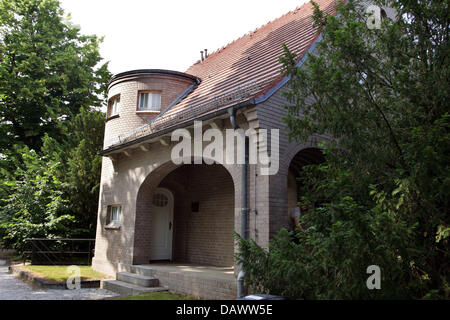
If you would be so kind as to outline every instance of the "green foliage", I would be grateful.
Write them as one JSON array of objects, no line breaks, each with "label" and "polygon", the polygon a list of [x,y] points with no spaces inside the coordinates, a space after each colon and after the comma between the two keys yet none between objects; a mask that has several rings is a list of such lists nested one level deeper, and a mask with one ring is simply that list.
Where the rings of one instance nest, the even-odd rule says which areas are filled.
[{"label": "green foliage", "polygon": [[[448,298],[449,266],[448,236],[450,197],[450,115],[448,111],[449,83],[448,2],[428,1],[415,2],[401,1],[378,1],[398,10],[397,20],[384,19],[380,29],[368,29],[361,1],[349,1],[338,6],[339,16],[327,16],[316,7],[314,22],[323,36],[315,55],[310,55],[301,69],[296,67],[297,57],[284,46],[285,54],[280,58],[286,75],[290,75],[289,90],[284,93],[289,102],[284,120],[290,129],[290,138],[303,141],[317,134],[327,134],[331,139],[325,144],[326,164],[314,168],[305,168],[301,179],[305,187],[301,204],[310,210],[301,218],[301,229],[290,235],[284,230],[272,241],[268,253],[250,241],[240,241],[243,257],[247,259],[248,285],[294,298],[320,299],[325,298]],[[365,283],[368,265],[380,265],[382,278],[382,290],[367,290]]]},{"label": "green foliage", "polygon": [[[111,76],[99,53],[100,37],[80,34],[80,28],[70,23],[70,15],[65,17],[58,0],[0,0],[0,200],[0,218],[3,226],[0,230],[0,237],[20,249],[22,238],[32,236],[71,236],[90,237],[95,234],[95,227],[100,176],[101,157],[96,154],[103,146],[104,114],[96,110],[104,103],[107,83]],[[41,181],[36,181],[33,176],[48,180],[48,195],[41,189]],[[33,205],[36,201],[35,213]],[[15,205],[13,199],[19,202]]]},{"label": "green foliage", "polygon": [[0,154],[11,148],[15,144],[24,144],[35,150],[39,150],[41,146],[41,139],[46,133],[55,138],[62,139],[59,124],[64,119],[68,120],[79,112],[80,108],[97,107],[103,103],[107,80],[111,77],[106,64],[98,66],[101,60],[98,47],[101,40],[94,36],[81,35],[78,27],[71,24],[69,17],[65,18],[57,0],[0,0]]},{"label": "green foliage", "polygon": [[59,162],[60,165],[56,173],[59,179],[65,183],[64,193],[69,202],[70,211],[76,219],[77,223],[77,227],[73,231],[76,236],[83,237],[94,237],[95,231],[98,203],[100,178],[102,157],[96,154],[102,148],[105,122],[105,117],[103,113],[99,111],[82,109],[79,114],[70,121],[64,123],[62,130],[67,138],[61,144],[55,139],[45,136],[43,140],[43,144],[42,153],[46,155],[55,162]]},{"label": "green foliage", "polygon": [[[410,262],[409,244],[412,240],[415,227],[409,225],[394,212],[386,212],[376,206],[369,211],[350,196],[344,196],[337,198],[342,186],[347,184],[348,174],[333,174],[334,180],[323,179],[323,174],[330,172],[326,164],[315,167],[304,168],[308,173],[301,178],[307,185],[309,180],[305,177],[317,176],[321,177],[322,185],[314,185],[314,194],[307,193],[301,204],[313,212],[300,217],[300,228],[294,232],[280,231],[270,243],[268,252],[252,241],[240,241],[241,252],[245,262],[248,283],[253,287],[293,299],[367,299],[408,298],[412,297],[410,291],[421,284],[421,280],[408,281],[406,287],[397,285],[413,278]],[[366,286],[366,268],[374,263],[382,269],[382,290],[368,290]],[[322,205],[313,209],[312,203],[321,192],[316,190],[322,190]]]},{"label": "green foliage", "polygon": [[70,234],[70,226],[74,219],[72,215],[68,214],[67,200],[63,198],[62,184],[57,178],[55,173],[58,169],[58,163],[53,162],[44,158],[40,158],[35,152],[24,146],[22,153],[25,169],[19,168],[13,174],[14,180],[6,182],[11,189],[11,193],[5,201],[5,205],[0,208],[0,227],[4,236],[3,240],[6,245],[10,245],[19,250],[23,250],[25,247],[24,239],[34,237],[46,237],[51,238]]}]

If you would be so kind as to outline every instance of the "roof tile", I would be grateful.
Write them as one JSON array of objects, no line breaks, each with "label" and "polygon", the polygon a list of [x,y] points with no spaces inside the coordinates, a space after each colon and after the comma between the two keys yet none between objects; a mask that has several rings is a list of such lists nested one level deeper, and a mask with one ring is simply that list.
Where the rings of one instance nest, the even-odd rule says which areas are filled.
[{"label": "roof tile", "polygon": [[[266,91],[280,80],[281,65],[278,59],[283,53],[282,44],[286,44],[290,50],[298,54],[299,60],[306,53],[318,36],[313,24],[313,5],[309,2],[301,6],[249,33],[210,54],[203,62],[197,61],[185,72],[199,77],[202,81],[198,87],[184,99],[165,114],[170,115],[187,108],[194,108],[202,106],[214,97],[225,93],[247,83],[256,82],[258,90],[253,95],[257,96]],[[329,13],[334,13],[335,0],[316,0],[321,9]]]},{"label": "roof tile", "polygon": [[[282,44],[285,43],[291,51],[296,53],[299,60],[303,57],[318,37],[316,30],[313,26],[313,5],[309,2],[247,34],[210,54],[203,62],[197,61],[185,72],[201,79],[201,83],[187,96],[164,113],[154,119],[149,123],[137,129],[128,136],[118,140],[120,144],[169,128],[175,125],[189,121],[203,115],[242,101],[265,94],[269,90],[282,80],[281,67],[278,59],[283,53]],[[335,14],[334,7],[337,0],[315,0],[321,9],[331,14]]]}]

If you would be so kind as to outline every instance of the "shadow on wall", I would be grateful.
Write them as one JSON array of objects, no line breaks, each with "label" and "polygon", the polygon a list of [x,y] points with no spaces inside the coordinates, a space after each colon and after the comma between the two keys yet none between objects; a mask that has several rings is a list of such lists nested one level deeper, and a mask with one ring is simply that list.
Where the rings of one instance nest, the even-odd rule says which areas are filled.
[{"label": "shadow on wall", "polygon": [[167,164],[157,169],[150,174],[141,186],[138,195],[136,206],[136,224],[134,250],[134,264],[142,264],[149,263],[150,257],[151,212],[153,192],[159,187],[167,188],[173,193],[175,201],[174,210],[173,261],[178,262],[217,266],[234,266],[233,254],[234,250],[233,232],[234,228],[235,195],[233,179],[227,169],[221,165],[186,165],[178,166]]}]

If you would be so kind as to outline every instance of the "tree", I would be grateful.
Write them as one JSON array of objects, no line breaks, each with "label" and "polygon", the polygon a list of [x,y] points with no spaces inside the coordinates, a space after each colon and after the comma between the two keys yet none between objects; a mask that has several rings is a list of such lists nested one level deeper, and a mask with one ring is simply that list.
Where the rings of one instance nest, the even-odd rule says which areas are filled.
[{"label": "tree", "polygon": [[102,105],[107,82],[110,77],[107,67],[107,63],[99,65],[101,58],[98,47],[101,40],[95,36],[80,35],[80,28],[71,24],[69,18],[64,18],[58,0],[0,0],[0,150],[0,154],[11,148],[13,144],[24,144],[37,151],[41,148],[41,138],[46,134],[58,139],[61,135],[58,123],[69,119],[78,113],[81,108],[96,107]]},{"label": "tree", "polygon": [[[78,26],[71,25],[70,16],[65,17],[58,0],[0,0],[0,216],[3,226],[0,230],[0,235],[12,240],[16,248],[21,246],[19,234],[47,236],[92,236],[95,231],[101,157],[96,154],[103,144],[104,114],[96,110],[104,103],[107,83],[111,76],[99,53],[100,38],[82,35]],[[46,184],[49,194],[39,189],[42,181],[24,181],[25,177],[32,179],[34,175],[53,181]],[[65,218],[58,220],[61,209]],[[50,228],[49,221],[56,223]],[[27,204],[26,209],[20,206]]]},{"label": "tree", "polygon": [[[40,157],[33,151],[31,151],[25,146],[22,151],[23,161],[26,169],[18,168],[14,173],[14,180],[7,182],[13,191],[6,200],[6,204],[0,208],[0,232],[3,236],[3,241],[6,245],[11,246],[20,251],[25,250],[25,243],[24,239],[35,237],[46,237],[50,238],[59,237],[64,237],[70,235],[72,231],[71,226],[74,221],[74,217],[68,213],[68,200],[64,199],[61,184],[55,174],[59,164]],[[46,162],[46,166],[42,165]]]},{"label": "tree", "polygon": [[[272,241],[270,253],[262,250],[251,241],[241,241],[241,249],[248,260],[249,285],[299,298],[401,298],[448,297],[449,265],[448,238],[450,189],[450,115],[448,111],[449,85],[449,21],[447,1],[374,1],[379,5],[385,4],[397,11],[397,19],[384,18],[379,29],[367,28],[364,2],[350,1],[338,5],[339,16],[326,16],[316,5],[314,17],[316,27],[323,36],[315,55],[310,55],[302,68],[296,68],[297,58],[285,45],[285,55],[280,58],[286,75],[290,75],[289,89],[285,94],[289,102],[285,119],[291,138],[302,141],[314,134],[330,134],[332,140],[324,145],[327,163],[314,168],[305,168],[301,178],[305,186],[305,195],[300,202],[310,210],[301,220],[302,230],[289,235],[284,231]],[[379,265],[382,272],[382,290],[368,290],[365,283],[366,269],[370,265]],[[295,275],[297,280],[285,292],[280,284],[288,280],[285,275]],[[271,281],[269,270],[278,268],[277,276]]]},{"label": "tree", "polygon": [[46,135],[43,140],[42,154],[46,155],[55,162],[60,164],[56,172],[57,178],[64,182],[64,193],[69,202],[70,213],[75,217],[77,223],[73,231],[75,236],[83,237],[87,236],[91,237],[95,235],[96,220],[97,216],[100,178],[102,158],[96,153],[102,148],[105,122],[105,116],[103,112],[92,110],[86,110],[82,108],[79,114],[69,121],[63,123],[61,130],[66,138],[62,143]]}]

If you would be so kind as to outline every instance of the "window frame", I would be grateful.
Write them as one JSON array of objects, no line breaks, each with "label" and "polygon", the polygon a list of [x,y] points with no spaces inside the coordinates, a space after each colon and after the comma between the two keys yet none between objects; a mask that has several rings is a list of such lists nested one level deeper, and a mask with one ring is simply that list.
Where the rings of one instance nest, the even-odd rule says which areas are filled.
[{"label": "window frame", "polygon": [[[137,112],[146,113],[160,113],[162,109],[162,92],[157,90],[142,90],[138,92],[138,97]],[[159,108],[158,110],[150,108],[141,108],[141,103],[142,95],[145,94],[149,94],[149,101],[153,100],[151,98],[152,93],[153,94],[158,94],[159,96]]]},{"label": "window frame", "polygon": [[[112,206],[111,207],[111,214],[110,221],[113,222],[120,222],[121,220],[122,207],[119,205],[114,205]],[[114,212],[116,215],[116,217],[114,217]],[[115,209],[117,210],[114,210]]]},{"label": "window frame", "polygon": [[122,213],[123,209],[122,210],[122,205],[114,204],[116,205],[110,205],[108,206],[107,215],[107,223],[105,227],[107,229],[120,229],[122,217]]},{"label": "window frame", "polygon": [[[121,106],[120,99],[121,98],[120,94],[114,96],[109,99],[108,108],[108,119],[111,118],[118,117],[120,113]],[[118,108],[117,105],[117,101],[118,103]],[[116,107],[116,108],[113,107],[117,106]],[[113,111],[115,110],[116,112]]]}]

